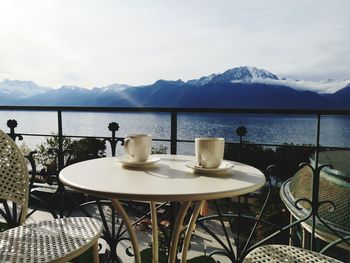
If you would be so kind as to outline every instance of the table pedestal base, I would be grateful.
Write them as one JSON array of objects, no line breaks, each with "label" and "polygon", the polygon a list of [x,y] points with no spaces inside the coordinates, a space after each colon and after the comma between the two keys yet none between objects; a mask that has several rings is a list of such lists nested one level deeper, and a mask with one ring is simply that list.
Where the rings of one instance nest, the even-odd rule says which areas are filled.
[{"label": "table pedestal base", "polygon": [[[184,201],[186,202],[182,202],[181,207],[176,219],[169,250],[169,254],[168,263],[176,263],[177,253],[177,249],[180,236],[183,226],[184,219],[189,208],[192,203],[188,201]],[[122,218],[129,234],[133,249],[135,260],[136,263],[141,263],[141,259],[138,241],[135,230],[132,224],[130,219],[125,210],[121,204],[117,199],[111,199],[113,205],[118,212]],[[198,202],[192,214],[186,230],[182,251],[182,258],[181,262],[186,262],[188,250],[189,245],[193,230],[195,229],[195,223],[202,207],[205,201],[198,201]],[[155,202],[150,202],[150,206],[152,222],[152,248],[153,258],[152,263],[159,263],[159,250],[158,237],[157,214]]]},{"label": "table pedestal base", "polygon": [[141,263],[141,258],[140,254],[139,247],[135,231],[129,218],[129,217],[126,212],[119,200],[115,199],[111,199],[111,201],[113,205],[120,215],[121,216],[124,223],[129,234],[133,249],[135,260],[136,263]]}]

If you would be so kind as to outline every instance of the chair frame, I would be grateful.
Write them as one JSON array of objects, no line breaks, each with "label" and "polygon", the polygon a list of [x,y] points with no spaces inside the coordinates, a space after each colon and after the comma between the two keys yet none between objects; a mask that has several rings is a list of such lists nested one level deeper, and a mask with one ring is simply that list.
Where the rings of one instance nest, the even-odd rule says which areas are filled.
[{"label": "chair frame", "polygon": [[[10,136],[1,130],[0,131],[0,157],[3,155],[6,156],[3,161],[0,159],[0,201],[6,202],[7,209],[9,213],[7,201],[12,201],[14,205],[12,209],[16,210],[18,204],[21,208],[21,210],[18,222],[19,226],[25,224],[28,212],[29,188],[29,173],[26,160],[20,149]],[[80,255],[92,247],[93,249],[93,259],[94,263],[99,263],[98,244],[98,239],[102,231],[102,227],[99,234],[89,242],[81,247],[79,249],[56,260],[53,262],[65,262],[74,258]],[[15,166],[12,159],[6,157],[10,154],[18,159]],[[11,169],[15,171],[11,173]],[[8,179],[10,175],[12,179]],[[5,213],[4,211],[0,211]]]}]

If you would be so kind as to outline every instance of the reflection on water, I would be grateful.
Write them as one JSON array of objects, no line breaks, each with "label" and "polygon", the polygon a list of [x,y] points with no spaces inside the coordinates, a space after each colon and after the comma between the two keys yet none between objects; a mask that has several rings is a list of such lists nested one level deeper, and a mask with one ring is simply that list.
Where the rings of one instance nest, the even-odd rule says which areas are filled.
[{"label": "reflection on water", "polygon": [[[227,141],[238,142],[239,138],[234,132],[239,125],[244,125],[248,132],[244,140],[257,143],[279,144],[283,143],[304,144],[316,144],[316,117],[305,116],[273,115],[231,114],[182,114],[178,114],[178,138],[182,140],[192,140],[196,137],[207,136],[224,137]],[[110,122],[118,122],[120,128],[116,135],[122,137],[129,133],[150,133],[156,124],[157,126],[152,138],[165,139],[170,139],[170,114],[162,113],[104,113],[74,112],[62,112],[64,134],[69,135],[102,136],[110,136],[110,132],[107,127]],[[31,133],[48,134],[57,133],[57,112],[0,111],[0,128],[7,131],[6,120],[15,118],[18,122],[17,133]],[[321,145],[327,146],[350,147],[350,117],[342,116],[323,116],[321,120]],[[26,144],[32,148],[43,141],[43,137],[25,137]],[[179,153],[193,153],[193,143],[179,143]],[[169,142],[157,142],[156,145],[165,145],[169,148]],[[119,153],[123,150],[118,147]]]}]

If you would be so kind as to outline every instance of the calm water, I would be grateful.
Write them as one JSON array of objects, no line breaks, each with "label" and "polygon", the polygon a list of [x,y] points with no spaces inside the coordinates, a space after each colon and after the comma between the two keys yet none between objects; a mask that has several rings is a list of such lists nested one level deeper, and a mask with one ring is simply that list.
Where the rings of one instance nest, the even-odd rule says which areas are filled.
[{"label": "calm water", "polygon": [[[194,140],[195,137],[208,136],[224,137],[226,141],[238,142],[239,138],[234,132],[239,125],[244,125],[248,132],[244,139],[250,142],[276,144],[286,143],[303,144],[316,144],[316,118],[311,116],[267,115],[231,114],[178,114],[178,138],[182,140]],[[161,113],[90,113],[64,112],[62,116],[63,120],[63,130],[65,135],[100,136],[110,136],[110,132],[107,127],[110,122],[118,122],[120,127],[116,135],[121,137],[129,133],[150,133],[155,125],[158,125],[153,137],[159,139],[170,139],[170,115]],[[57,133],[57,112],[0,111],[0,128],[7,131],[6,120],[15,118],[18,122],[17,133],[31,133],[48,134]],[[321,145],[327,146],[350,147],[350,117],[344,116],[323,116],[321,120]],[[26,136],[24,139],[27,146],[33,149],[45,139],[41,137]],[[193,143],[179,143],[178,153],[193,153]],[[169,143],[165,142],[155,143],[161,145],[169,147]]]}]

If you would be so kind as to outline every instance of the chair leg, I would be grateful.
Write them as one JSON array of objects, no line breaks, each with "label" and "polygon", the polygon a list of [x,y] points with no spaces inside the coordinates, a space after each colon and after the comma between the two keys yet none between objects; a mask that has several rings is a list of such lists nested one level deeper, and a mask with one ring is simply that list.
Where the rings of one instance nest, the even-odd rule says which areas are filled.
[{"label": "chair leg", "polygon": [[99,259],[98,246],[98,242],[97,240],[95,244],[94,242],[93,249],[93,262],[95,263],[99,263]]}]

